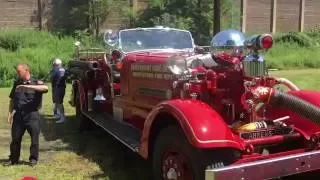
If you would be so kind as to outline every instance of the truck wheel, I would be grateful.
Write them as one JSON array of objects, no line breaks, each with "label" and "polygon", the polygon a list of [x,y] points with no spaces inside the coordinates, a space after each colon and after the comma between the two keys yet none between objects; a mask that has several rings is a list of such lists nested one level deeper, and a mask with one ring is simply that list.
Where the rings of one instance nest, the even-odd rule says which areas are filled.
[{"label": "truck wheel", "polygon": [[77,93],[76,96],[76,119],[80,121],[79,127],[79,131],[82,132],[86,130],[94,129],[93,128],[93,122],[84,115],[81,111],[80,100],[79,93]]},{"label": "truck wheel", "polygon": [[152,159],[153,167],[154,178],[157,180],[200,180],[204,179],[204,175],[205,165],[201,151],[191,146],[185,137],[182,130],[179,127],[172,126],[165,129],[163,129],[157,137],[154,147],[154,151]]}]

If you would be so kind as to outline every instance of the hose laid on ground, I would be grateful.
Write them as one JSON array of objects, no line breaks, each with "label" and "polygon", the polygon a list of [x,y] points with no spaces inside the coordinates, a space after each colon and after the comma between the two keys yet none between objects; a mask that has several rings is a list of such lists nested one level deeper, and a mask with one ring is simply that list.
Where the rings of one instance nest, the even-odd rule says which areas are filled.
[{"label": "hose laid on ground", "polygon": [[294,96],[287,93],[276,91],[273,95],[270,100],[270,104],[278,107],[282,107],[287,108],[296,113],[317,124],[320,125],[320,108],[306,101]]},{"label": "hose laid on ground", "polygon": [[75,68],[80,68],[84,70],[88,70],[92,69],[92,63],[88,61],[71,60],[70,60],[68,64],[69,69],[70,68],[77,67]]},{"label": "hose laid on ground", "polygon": [[275,80],[281,84],[285,85],[286,86],[291,90],[294,91],[298,91],[300,90],[294,83],[289,80],[285,78],[278,78]]}]

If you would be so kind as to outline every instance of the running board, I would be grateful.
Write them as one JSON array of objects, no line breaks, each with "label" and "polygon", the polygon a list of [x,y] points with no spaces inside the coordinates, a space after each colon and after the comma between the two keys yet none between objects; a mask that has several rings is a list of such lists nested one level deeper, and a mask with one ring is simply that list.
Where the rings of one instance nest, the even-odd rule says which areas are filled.
[{"label": "running board", "polygon": [[139,152],[141,134],[140,130],[127,123],[114,120],[112,116],[105,114],[94,112],[85,112],[83,114],[93,121],[96,124],[101,127],[115,138],[118,140],[130,149],[135,152]]}]

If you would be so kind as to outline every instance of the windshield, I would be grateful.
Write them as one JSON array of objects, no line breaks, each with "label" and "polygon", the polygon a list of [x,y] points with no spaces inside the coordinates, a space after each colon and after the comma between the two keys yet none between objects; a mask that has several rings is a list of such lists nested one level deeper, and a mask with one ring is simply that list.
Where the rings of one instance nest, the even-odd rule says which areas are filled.
[{"label": "windshield", "polygon": [[186,31],[178,30],[174,29],[154,28],[147,28],[143,29],[136,29],[126,30],[120,31],[119,35],[120,41],[120,46],[124,52],[155,49],[159,50],[164,49],[189,49],[194,47],[193,40],[190,32]]}]

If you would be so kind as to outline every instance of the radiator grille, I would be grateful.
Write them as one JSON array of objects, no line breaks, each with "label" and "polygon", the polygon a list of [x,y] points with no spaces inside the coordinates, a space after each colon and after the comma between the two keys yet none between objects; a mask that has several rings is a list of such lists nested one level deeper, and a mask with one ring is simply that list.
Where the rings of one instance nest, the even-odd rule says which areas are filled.
[{"label": "radiator grille", "polygon": [[243,66],[245,75],[248,76],[262,76],[266,75],[266,66],[265,61],[243,61]]}]

